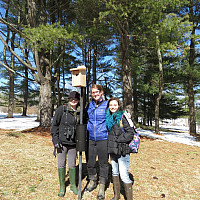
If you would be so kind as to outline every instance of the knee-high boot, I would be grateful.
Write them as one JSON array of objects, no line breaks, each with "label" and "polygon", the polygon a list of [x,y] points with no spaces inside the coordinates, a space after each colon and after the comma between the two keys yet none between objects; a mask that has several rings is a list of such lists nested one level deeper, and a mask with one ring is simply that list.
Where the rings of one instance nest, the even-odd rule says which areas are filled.
[{"label": "knee-high boot", "polygon": [[70,184],[70,188],[74,193],[75,194],[77,195],[78,194],[78,190],[76,186],[76,168],[75,167],[73,168],[69,168],[69,174]]},{"label": "knee-high boot", "polygon": [[60,185],[60,190],[58,194],[58,196],[63,197],[65,194],[66,189],[65,184],[65,180],[66,168],[58,168],[59,181]]},{"label": "knee-high boot", "polygon": [[133,196],[132,183],[125,184],[124,182],[124,185],[126,197],[127,200],[133,200]]},{"label": "knee-high boot", "polygon": [[120,198],[120,181],[119,176],[113,176],[113,183],[114,197],[110,200],[119,200]]}]

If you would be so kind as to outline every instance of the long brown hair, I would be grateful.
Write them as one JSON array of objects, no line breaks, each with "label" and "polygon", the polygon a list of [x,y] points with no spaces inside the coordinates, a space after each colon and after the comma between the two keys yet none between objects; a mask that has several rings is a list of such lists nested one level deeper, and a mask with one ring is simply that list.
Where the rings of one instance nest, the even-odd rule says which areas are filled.
[{"label": "long brown hair", "polygon": [[118,102],[119,107],[118,110],[122,111],[122,104],[120,100],[118,99],[120,98],[115,97],[111,97],[108,102],[107,107],[108,110],[109,108],[109,103],[114,100]]}]

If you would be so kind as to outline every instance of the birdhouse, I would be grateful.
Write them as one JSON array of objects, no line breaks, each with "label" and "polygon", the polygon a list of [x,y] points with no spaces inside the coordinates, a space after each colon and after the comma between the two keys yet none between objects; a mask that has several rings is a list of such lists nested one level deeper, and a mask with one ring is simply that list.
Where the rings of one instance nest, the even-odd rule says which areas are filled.
[{"label": "birdhouse", "polygon": [[82,66],[78,66],[77,68],[73,68],[69,70],[72,71],[72,86],[77,87],[86,87],[86,67],[84,65],[80,65]]}]

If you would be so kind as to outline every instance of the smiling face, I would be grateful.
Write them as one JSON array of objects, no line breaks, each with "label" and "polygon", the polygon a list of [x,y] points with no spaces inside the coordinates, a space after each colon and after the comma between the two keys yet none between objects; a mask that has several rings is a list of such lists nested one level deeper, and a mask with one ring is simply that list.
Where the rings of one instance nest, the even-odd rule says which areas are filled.
[{"label": "smiling face", "polygon": [[111,113],[115,113],[119,108],[119,105],[117,101],[115,100],[113,100],[109,102],[109,109]]},{"label": "smiling face", "polygon": [[92,88],[91,92],[92,96],[95,101],[99,101],[102,100],[103,91],[101,91],[95,88]]},{"label": "smiling face", "polygon": [[77,105],[79,101],[77,98],[70,98],[69,102],[72,108],[75,109],[76,109]]}]

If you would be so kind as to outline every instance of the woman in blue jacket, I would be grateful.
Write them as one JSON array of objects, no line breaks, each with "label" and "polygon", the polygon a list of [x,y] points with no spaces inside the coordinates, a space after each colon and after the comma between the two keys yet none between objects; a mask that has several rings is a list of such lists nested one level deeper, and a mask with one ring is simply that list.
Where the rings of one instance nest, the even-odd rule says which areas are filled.
[{"label": "woman in blue jacket", "polygon": [[89,134],[88,157],[87,167],[88,173],[89,183],[87,186],[86,190],[90,192],[90,191],[94,190],[97,186],[97,179],[96,162],[96,158],[98,155],[98,159],[100,168],[99,182],[100,181],[98,194],[97,197],[99,199],[104,199],[105,197],[105,185],[108,178],[108,161],[107,142],[108,132],[106,126],[105,117],[106,113],[107,101],[103,100],[103,90],[101,86],[96,84],[91,87],[91,89],[92,101],[87,105],[86,110],[88,117],[88,119],[87,130]]}]

